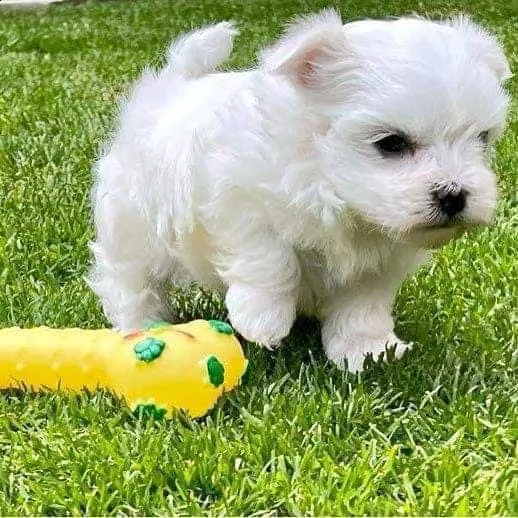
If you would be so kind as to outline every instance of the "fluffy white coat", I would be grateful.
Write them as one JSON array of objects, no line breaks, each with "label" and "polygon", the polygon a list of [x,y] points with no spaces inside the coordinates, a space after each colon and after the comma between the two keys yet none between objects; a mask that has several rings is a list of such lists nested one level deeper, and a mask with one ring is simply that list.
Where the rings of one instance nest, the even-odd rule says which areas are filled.
[{"label": "fluffy white coat", "polygon": [[[169,317],[163,294],[169,283],[197,283],[224,292],[231,323],[245,338],[271,348],[287,336],[298,311],[316,315],[322,320],[322,339],[327,356],[339,366],[361,371],[366,354],[377,358],[391,345],[399,357],[409,346],[394,335],[391,315],[394,295],[402,279],[426,258],[425,249],[441,245],[465,230],[491,221],[497,197],[495,176],[489,168],[486,147],[503,129],[508,101],[501,84],[509,75],[509,67],[499,44],[490,34],[463,17],[446,23],[413,18],[384,21],[367,20],[343,25],[338,13],[329,11],[295,21],[276,44],[262,52],[257,69],[240,72],[217,73],[217,66],[229,57],[237,30],[227,21],[188,34],[172,44],[163,70],[145,72],[123,104],[117,131],[97,164],[93,201],[97,236],[92,248],[96,259],[89,279],[113,325],[129,330],[142,326],[146,320]],[[449,191],[453,185],[467,195],[464,209],[452,219],[438,210],[438,189]],[[396,133],[412,141],[405,153],[385,155],[378,149],[380,139]]]}]

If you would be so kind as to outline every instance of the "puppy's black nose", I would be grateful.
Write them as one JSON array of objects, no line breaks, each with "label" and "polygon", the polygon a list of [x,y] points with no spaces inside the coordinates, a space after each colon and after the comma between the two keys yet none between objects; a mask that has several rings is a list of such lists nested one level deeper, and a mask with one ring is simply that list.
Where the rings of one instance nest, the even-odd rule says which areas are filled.
[{"label": "puppy's black nose", "polygon": [[448,186],[434,191],[434,195],[439,205],[441,212],[447,216],[452,217],[458,214],[464,210],[466,203],[466,192],[456,185],[455,183]]},{"label": "puppy's black nose", "polygon": [[440,207],[442,212],[449,217],[452,217],[458,214],[464,210],[466,201],[465,192],[461,191],[456,194],[451,193],[439,200]]}]

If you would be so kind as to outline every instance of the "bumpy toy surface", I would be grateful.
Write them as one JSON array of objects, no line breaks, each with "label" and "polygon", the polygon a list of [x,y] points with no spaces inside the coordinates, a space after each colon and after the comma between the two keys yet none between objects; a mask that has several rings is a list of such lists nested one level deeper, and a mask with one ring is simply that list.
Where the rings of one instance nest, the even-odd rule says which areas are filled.
[{"label": "bumpy toy surface", "polygon": [[125,336],[113,330],[52,329],[47,327],[29,329],[9,328],[0,330],[0,388],[17,388],[21,385],[37,390],[42,388],[78,391],[84,388],[93,390],[99,387],[107,388],[124,399],[133,411],[156,417],[170,416],[173,410],[184,410],[192,417],[201,417],[212,408],[222,393],[232,390],[239,384],[248,364],[242,349],[230,326],[222,321],[197,320],[186,324],[174,325],[164,322],[154,322],[144,330]]}]

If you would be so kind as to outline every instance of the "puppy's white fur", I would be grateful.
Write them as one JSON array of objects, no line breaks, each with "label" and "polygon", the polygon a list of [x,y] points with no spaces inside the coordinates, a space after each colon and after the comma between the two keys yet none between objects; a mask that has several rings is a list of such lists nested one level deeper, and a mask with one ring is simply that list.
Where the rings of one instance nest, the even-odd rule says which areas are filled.
[{"label": "puppy's white fur", "polygon": [[[330,360],[353,371],[361,370],[366,355],[379,356],[390,345],[399,357],[408,346],[394,335],[391,313],[394,295],[402,279],[425,258],[425,248],[441,245],[469,227],[490,222],[497,198],[495,178],[479,135],[487,130],[492,141],[504,126],[508,100],[500,85],[509,75],[509,66],[495,38],[465,18],[440,23],[414,18],[385,21],[362,21],[343,25],[337,12],[328,11],[296,21],[276,44],[263,52],[256,70],[220,73],[215,70],[230,55],[236,29],[228,21],[187,34],[171,46],[164,69],[145,72],[122,107],[118,129],[98,164],[93,199],[97,237],[92,247],[96,260],[89,279],[113,325],[126,329],[138,328],[148,319],[168,317],[163,295],[168,283],[196,282],[225,292],[231,322],[245,338],[271,348],[279,343],[289,332],[298,311],[317,315],[322,321],[323,345]],[[434,191],[455,184],[467,193],[465,210],[447,225],[434,204]],[[413,151],[400,156],[382,156],[373,142],[393,133],[404,134],[412,141]]]}]

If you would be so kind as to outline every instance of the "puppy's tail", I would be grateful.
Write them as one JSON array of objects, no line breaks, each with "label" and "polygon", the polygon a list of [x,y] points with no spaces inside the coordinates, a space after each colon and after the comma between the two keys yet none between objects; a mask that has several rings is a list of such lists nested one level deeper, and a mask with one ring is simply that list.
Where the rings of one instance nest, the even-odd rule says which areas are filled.
[{"label": "puppy's tail", "polygon": [[174,73],[190,78],[195,78],[214,71],[221,63],[229,58],[232,51],[234,38],[239,32],[235,27],[233,22],[226,21],[191,32],[172,42],[168,50],[167,68]]}]

